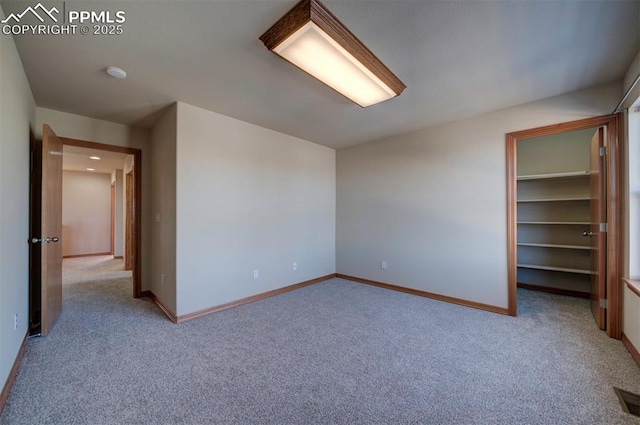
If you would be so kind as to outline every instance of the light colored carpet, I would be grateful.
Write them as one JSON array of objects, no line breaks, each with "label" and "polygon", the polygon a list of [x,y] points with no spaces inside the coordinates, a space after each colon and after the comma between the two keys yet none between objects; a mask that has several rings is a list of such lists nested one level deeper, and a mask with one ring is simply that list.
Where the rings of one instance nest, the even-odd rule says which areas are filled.
[{"label": "light colored carpet", "polygon": [[176,325],[169,322],[149,300],[132,300],[130,278],[114,276],[90,282],[68,283],[64,290],[64,310],[51,335],[30,341],[15,384],[0,420],[2,424],[499,424],[640,424],[640,419],[622,412],[612,386],[640,393],[640,370],[622,344],[596,329],[586,301],[523,290],[519,291],[520,316],[512,318],[337,279]]},{"label": "light colored carpet", "polygon": [[[111,256],[91,256],[87,257],[67,258],[63,260],[63,285],[67,286],[78,283],[92,283],[99,280],[112,280],[124,278],[131,278],[133,272],[124,270],[124,259],[115,259]],[[128,284],[133,284],[130,280]]]}]

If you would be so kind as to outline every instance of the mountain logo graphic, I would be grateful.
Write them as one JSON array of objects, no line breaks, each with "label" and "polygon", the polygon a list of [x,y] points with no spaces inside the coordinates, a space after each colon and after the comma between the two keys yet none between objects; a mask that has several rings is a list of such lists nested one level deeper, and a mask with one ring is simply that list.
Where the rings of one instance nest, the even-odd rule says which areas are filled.
[{"label": "mountain logo graphic", "polygon": [[[53,7],[49,10],[39,3],[34,7],[28,6],[22,13],[16,14],[12,13],[8,15],[5,19],[1,20],[0,23],[5,24],[9,22],[12,18],[17,24],[28,13],[30,13],[36,17],[40,22],[44,23],[45,19],[41,16],[48,16],[54,22],[58,22],[57,18],[53,14],[55,11],[56,15],[60,11],[55,7]],[[38,10],[40,13],[39,15]]]}]

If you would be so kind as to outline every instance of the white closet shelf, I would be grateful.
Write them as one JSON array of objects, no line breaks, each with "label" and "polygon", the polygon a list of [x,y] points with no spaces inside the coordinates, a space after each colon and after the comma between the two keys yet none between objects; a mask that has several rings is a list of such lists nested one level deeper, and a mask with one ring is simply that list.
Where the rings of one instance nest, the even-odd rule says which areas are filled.
[{"label": "white closet shelf", "polygon": [[556,244],[534,243],[528,243],[518,242],[517,245],[520,246],[538,247],[545,248],[553,248],[566,249],[587,250],[592,250],[593,248],[589,246],[571,245]]},{"label": "white closet shelf", "polygon": [[563,221],[518,221],[517,224],[536,225],[590,225],[590,222],[583,222]]},{"label": "white closet shelf", "polygon": [[539,270],[554,271],[571,273],[591,275],[596,273],[589,270],[584,269],[580,269],[560,267],[540,265],[524,264],[518,263],[516,267],[521,268],[535,269]]},{"label": "white closet shelf", "polygon": [[553,173],[543,174],[527,175],[517,176],[517,181],[528,180],[558,179],[568,178],[585,177],[590,176],[590,171],[579,171],[575,172]]},{"label": "white closet shelf", "polygon": [[567,197],[565,198],[551,198],[533,199],[529,199],[517,200],[518,203],[545,202],[556,202],[579,201],[589,201],[592,199],[588,197]]}]

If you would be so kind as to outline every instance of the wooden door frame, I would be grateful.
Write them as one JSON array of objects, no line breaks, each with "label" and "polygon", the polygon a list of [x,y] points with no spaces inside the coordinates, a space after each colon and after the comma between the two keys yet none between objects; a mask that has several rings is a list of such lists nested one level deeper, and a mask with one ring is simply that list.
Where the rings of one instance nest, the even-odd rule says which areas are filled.
[{"label": "wooden door frame", "polygon": [[[607,268],[606,263],[607,256],[599,253],[606,253],[607,240],[601,236],[600,224],[607,221],[606,201],[607,171],[606,158],[600,154],[601,150],[606,143],[604,127],[598,127],[589,143],[589,162],[590,166],[589,189],[590,199],[589,203],[590,219],[589,232],[599,235],[595,237],[589,236],[589,244],[592,249],[590,253],[591,271],[597,271],[597,274],[590,274],[590,308],[599,328],[605,330],[607,325],[607,311],[600,303],[601,295],[606,292],[607,284],[607,276],[601,272]],[[598,218],[595,222],[594,217]]]},{"label": "wooden door frame", "polygon": [[[41,230],[42,204],[41,193],[42,195],[42,140],[36,138],[35,134],[31,130],[30,135],[30,194],[29,221],[29,237],[38,237],[42,234]],[[41,326],[41,271],[42,251],[40,245],[36,245],[29,243],[29,328],[28,335],[31,336],[40,334]]]},{"label": "wooden door frame", "polygon": [[134,156],[134,165],[133,169],[134,183],[134,227],[135,231],[134,246],[134,265],[132,273],[133,281],[133,297],[138,298],[142,295],[141,286],[141,229],[141,208],[142,204],[141,200],[142,194],[142,151],[139,149],[112,145],[69,138],[64,137],[60,137],[64,145],[128,154]]},{"label": "wooden door frame", "polygon": [[132,195],[135,195],[135,190],[131,188],[135,183],[135,176],[134,174],[135,164],[133,169],[124,175],[125,196],[125,204],[124,225],[125,229],[124,252],[124,269],[129,270],[133,269],[133,260],[135,257],[133,254],[131,234],[135,232],[131,224],[135,225],[136,220],[133,214],[135,211],[135,200]]},{"label": "wooden door frame", "polygon": [[606,155],[607,225],[606,275],[607,289],[607,317],[606,332],[609,337],[621,339],[621,318],[620,281],[622,266],[622,221],[621,165],[622,149],[621,114],[596,117],[509,133],[506,136],[507,176],[507,241],[508,293],[508,313],[512,316],[517,316],[517,193],[516,168],[517,158],[516,143],[521,140],[597,127],[605,127],[607,131]]},{"label": "wooden door frame", "polygon": [[115,253],[115,182],[112,182],[110,188],[110,197],[111,201],[110,208],[110,254],[113,256]]}]

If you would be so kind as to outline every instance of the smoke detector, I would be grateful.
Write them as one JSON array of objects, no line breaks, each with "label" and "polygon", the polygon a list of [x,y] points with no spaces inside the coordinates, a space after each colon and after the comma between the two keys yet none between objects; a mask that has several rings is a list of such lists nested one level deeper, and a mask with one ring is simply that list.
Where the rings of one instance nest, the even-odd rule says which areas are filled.
[{"label": "smoke detector", "polygon": [[123,70],[119,68],[110,66],[106,68],[106,70],[107,74],[114,78],[119,79],[125,79],[127,75],[127,73]]}]

